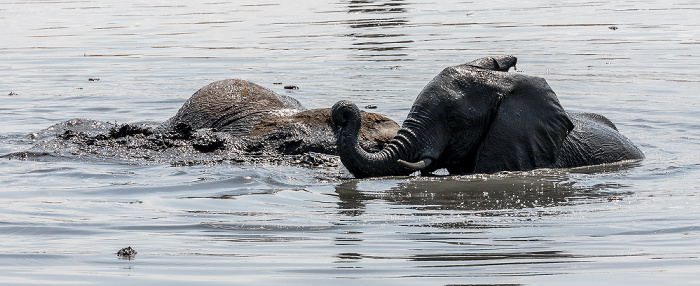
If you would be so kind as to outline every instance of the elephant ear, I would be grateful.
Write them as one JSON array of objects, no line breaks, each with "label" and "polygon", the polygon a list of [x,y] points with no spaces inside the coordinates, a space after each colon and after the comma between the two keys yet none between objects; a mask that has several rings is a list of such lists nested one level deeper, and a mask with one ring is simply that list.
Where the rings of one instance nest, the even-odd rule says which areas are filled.
[{"label": "elephant ear", "polygon": [[495,116],[477,153],[475,165],[475,172],[484,173],[491,173],[499,171],[531,170],[532,169],[551,166],[555,161],[565,139],[574,126],[561,106],[555,94],[543,78],[512,73],[508,73],[506,79],[507,92],[502,94]]},{"label": "elephant ear", "polygon": [[506,55],[502,56],[486,57],[472,61],[468,63],[464,64],[464,66],[495,71],[507,72],[512,67],[516,69],[517,58],[511,55]]}]

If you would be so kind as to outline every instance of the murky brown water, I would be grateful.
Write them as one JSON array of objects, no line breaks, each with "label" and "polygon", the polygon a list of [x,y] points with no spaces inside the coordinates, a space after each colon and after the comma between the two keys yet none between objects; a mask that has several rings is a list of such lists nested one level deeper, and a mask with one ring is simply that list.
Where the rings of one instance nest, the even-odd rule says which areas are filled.
[{"label": "murky brown water", "polygon": [[[182,167],[154,164],[138,165],[67,160],[21,161],[2,159],[0,168],[0,278],[10,284],[120,284],[124,283],[189,285],[193,283],[263,285],[355,284],[438,285],[498,285],[697,284],[700,252],[700,154],[700,62],[697,58],[700,3],[684,1],[560,1],[554,2],[362,1],[212,2],[196,4],[191,1],[14,1],[0,5],[0,26],[4,28],[0,52],[0,155],[30,148],[33,133],[70,118],[136,123],[157,123],[169,118],[194,91],[212,81],[230,77],[247,79],[300,100],[308,108],[326,107],[347,98],[401,122],[421,88],[443,68],[489,55],[512,54],[518,56],[518,71],[547,78],[566,110],[599,112],[609,117],[648,156],[644,162],[567,170],[545,170],[487,175],[351,180],[344,169],[310,169],[280,166],[219,164]],[[116,251],[130,245],[139,252],[133,260],[118,259]],[[298,85],[300,90],[287,91],[273,82]]]}]

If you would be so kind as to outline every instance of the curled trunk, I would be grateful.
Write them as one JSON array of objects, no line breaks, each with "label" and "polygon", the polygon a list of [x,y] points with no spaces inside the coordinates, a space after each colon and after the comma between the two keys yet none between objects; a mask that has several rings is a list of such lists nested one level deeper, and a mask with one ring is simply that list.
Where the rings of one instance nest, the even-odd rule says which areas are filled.
[{"label": "curled trunk", "polygon": [[409,142],[416,136],[410,130],[404,129],[400,129],[392,141],[384,148],[380,152],[373,153],[365,151],[360,145],[358,141],[358,135],[361,125],[361,116],[359,108],[351,102],[347,101],[340,101],[334,105],[331,111],[331,120],[339,129],[337,141],[338,153],[344,166],[355,176],[359,178],[373,176],[407,175],[415,171],[415,170],[404,167],[398,160],[412,160],[414,156],[411,152],[409,146]]}]

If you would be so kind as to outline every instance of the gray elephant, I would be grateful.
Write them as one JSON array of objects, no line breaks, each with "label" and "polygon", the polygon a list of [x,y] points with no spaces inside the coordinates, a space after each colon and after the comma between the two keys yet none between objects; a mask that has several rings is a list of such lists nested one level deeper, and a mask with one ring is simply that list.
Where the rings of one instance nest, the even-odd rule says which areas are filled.
[{"label": "gray elephant", "polygon": [[347,169],[356,177],[396,175],[407,175],[419,169],[423,175],[445,167],[451,174],[480,173],[526,170],[541,168],[564,168],[643,159],[644,155],[633,143],[619,132],[613,123],[602,115],[590,113],[568,113],[561,106],[555,94],[543,78],[508,72],[518,61],[513,55],[483,58],[461,65],[446,68],[429,83],[418,95],[402,127],[392,141],[380,152],[368,152],[359,147],[357,136],[361,114],[355,104],[348,101],[340,101],[331,108],[331,121],[340,128],[337,139],[340,159]]}]

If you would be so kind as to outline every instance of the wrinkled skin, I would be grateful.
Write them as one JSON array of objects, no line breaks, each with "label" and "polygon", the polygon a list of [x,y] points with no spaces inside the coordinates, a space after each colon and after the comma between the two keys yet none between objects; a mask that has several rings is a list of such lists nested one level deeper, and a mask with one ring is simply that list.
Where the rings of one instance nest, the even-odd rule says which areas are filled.
[{"label": "wrinkled skin", "polygon": [[[137,162],[142,161],[164,162],[179,165],[186,165],[227,161],[239,163],[275,163],[314,166],[337,166],[337,155],[336,138],[337,128],[330,122],[330,108],[306,110],[298,101],[288,96],[280,95],[251,82],[235,79],[228,79],[211,83],[193,94],[173,117],[158,126],[107,123],[83,119],[76,119],[57,124],[32,136],[38,142],[32,150],[5,155],[1,157],[21,159],[36,159],[50,157],[77,157],[81,159],[120,159]],[[393,137],[399,128],[397,123],[381,115],[362,112],[363,119],[359,142],[369,152],[381,150]]]},{"label": "wrinkled skin", "polygon": [[367,152],[358,145],[357,133],[359,129],[360,116],[359,109],[351,102],[341,101],[332,106],[331,117],[334,124],[340,127],[337,143],[341,160],[347,169],[357,177],[397,175],[407,175],[417,170],[424,174],[428,174],[438,169],[446,168],[451,174],[482,173],[525,170],[540,168],[564,168],[643,159],[644,155],[633,143],[620,133],[612,122],[603,116],[591,113],[568,113],[561,106],[556,96],[544,79],[507,71],[518,62],[514,56],[500,56],[479,59],[466,64],[446,68],[425,87],[417,97],[402,127],[392,141],[380,152]]}]

